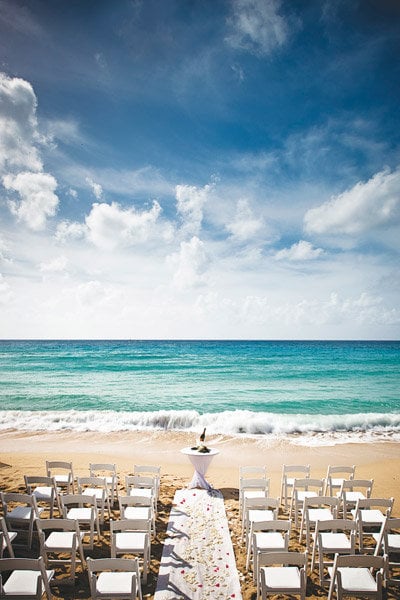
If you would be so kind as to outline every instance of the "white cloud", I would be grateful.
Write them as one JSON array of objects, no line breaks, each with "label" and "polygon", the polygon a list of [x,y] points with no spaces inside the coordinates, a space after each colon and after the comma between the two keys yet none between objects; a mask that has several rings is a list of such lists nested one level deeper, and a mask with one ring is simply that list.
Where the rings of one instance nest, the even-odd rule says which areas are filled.
[{"label": "white cloud", "polygon": [[56,119],[45,121],[45,123],[47,138],[53,142],[56,146],[58,140],[64,143],[72,145],[87,145],[88,141],[81,133],[78,122],[72,119]]},{"label": "white cloud", "polygon": [[359,182],[352,188],[339,195],[333,197],[328,201],[307,211],[304,217],[304,226],[307,233],[324,234],[355,235],[362,234],[386,226],[398,224],[400,219],[400,168],[393,172],[386,169],[377,173],[368,182]]},{"label": "white cloud", "polygon": [[171,228],[166,224],[161,224],[157,227],[159,219],[162,209],[158,202],[154,201],[152,206],[148,211],[144,210],[140,212],[136,211],[134,207],[127,209],[122,208],[116,203],[109,204],[105,203],[97,203],[93,204],[90,214],[85,219],[88,232],[88,237],[90,241],[99,247],[107,249],[113,249],[119,246],[128,246],[145,242],[150,239],[158,236],[162,239],[166,240],[171,237]]},{"label": "white cloud", "polygon": [[9,285],[5,280],[2,274],[0,272],[0,304],[4,305],[9,303],[10,302],[12,298],[12,294],[11,289]]},{"label": "white cloud", "polygon": [[225,39],[232,47],[249,51],[255,54],[267,55],[285,43],[288,36],[288,27],[284,18],[279,14],[280,4],[280,0],[233,0],[233,16],[228,20],[233,32]]},{"label": "white cloud", "polygon": [[61,243],[65,243],[69,240],[76,239],[82,239],[87,235],[88,231],[87,226],[84,224],[76,222],[62,221],[57,225],[55,236],[57,241]]},{"label": "white cloud", "polygon": [[11,78],[0,72],[0,172],[8,172],[18,170],[42,171],[42,162],[36,145],[42,140],[38,132],[36,111],[37,107],[37,99],[30,83],[20,78]]},{"label": "white cloud", "polygon": [[247,200],[245,198],[238,201],[234,220],[226,226],[227,230],[231,233],[233,237],[239,240],[247,240],[253,238],[263,228],[263,223],[262,219],[257,219],[255,218]]},{"label": "white cloud", "polygon": [[203,216],[203,208],[207,200],[212,187],[211,185],[206,185],[202,188],[186,185],[177,185],[175,189],[177,204],[177,212],[181,215],[183,223],[182,228],[183,233],[190,235],[196,235],[200,232]]},{"label": "white cloud", "polygon": [[293,244],[290,248],[286,248],[279,251],[275,253],[275,259],[280,260],[299,261],[312,260],[317,258],[322,255],[324,251],[320,248],[316,248],[309,242],[304,240],[300,240],[299,242]]},{"label": "white cloud", "polygon": [[78,285],[74,291],[77,300],[80,306],[87,307],[106,306],[112,304],[114,300],[118,297],[118,293],[110,285],[105,285],[101,282],[97,280],[93,280],[88,282]]},{"label": "white cloud", "polygon": [[12,259],[10,259],[8,255],[9,253],[9,248],[6,242],[0,236],[0,263],[12,263]]},{"label": "white cloud", "polygon": [[102,196],[103,192],[102,186],[99,184],[93,181],[90,177],[86,177],[86,181],[90,187],[93,193],[97,200],[100,200]]},{"label": "white cloud", "polygon": [[47,218],[55,215],[58,204],[58,197],[54,192],[57,186],[57,182],[52,175],[45,173],[22,172],[16,175],[8,174],[3,177],[3,185],[7,190],[17,192],[21,199],[20,203],[13,199],[8,202],[12,213],[16,215],[18,219],[25,222],[30,229],[37,230],[41,230],[45,227]]},{"label": "white cloud", "polygon": [[75,199],[77,199],[78,198],[78,194],[76,190],[72,188],[69,188],[69,190],[67,192],[68,195]]},{"label": "white cloud", "polygon": [[181,242],[179,252],[168,256],[167,263],[174,268],[173,282],[173,286],[179,290],[183,290],[205,284],[204,275],[208,261],[208,258],[204,247],[204,243],[195,235],[189,242]]},{"label": "white cloud", "polygon": [[68,264],[68,259],[64,256],[59,256],[49,261],[40,263],[39,266],[39,270],[43,273],[61,273],[65,272]]}]

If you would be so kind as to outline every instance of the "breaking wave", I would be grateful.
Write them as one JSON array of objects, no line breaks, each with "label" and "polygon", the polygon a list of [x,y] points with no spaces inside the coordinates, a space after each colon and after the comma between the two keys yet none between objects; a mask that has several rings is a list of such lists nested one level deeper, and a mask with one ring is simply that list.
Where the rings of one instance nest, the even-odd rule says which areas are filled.
[{"label": "breaking wave", "polygon": [[34,432],[47,431],[101,432],[105,433],[130,431],[158,430],[195,432],[205,426],[210,434],[219,434],[231,436],[266,436],[274,438],[292,437],[292,443],[320,445],[353,441],[362,442],[381,440],[400,441],[400,414],[396,413],[383,414],[377,413],[333,415],[292,414],[277,414],[269,412],[256,412],[240,410],[201,414],[194,410],[178,410],[146,412],[89,411],[22,411],[11,410],[0,412],[0,431],[13,430]]}]

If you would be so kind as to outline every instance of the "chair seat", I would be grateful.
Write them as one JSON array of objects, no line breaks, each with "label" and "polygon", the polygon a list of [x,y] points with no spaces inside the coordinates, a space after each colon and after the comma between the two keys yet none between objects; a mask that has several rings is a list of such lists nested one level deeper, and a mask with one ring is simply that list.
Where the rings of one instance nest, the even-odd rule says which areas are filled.
[{"label": "chair seat", "polygon": [[262,567],[261,570],[264,576],[264,580],[267,587],[272,589],[278,591],[282,588],[295,590],[299,590],[301,586],[301,581],[300,572],[298,568],[294,566],[290,566],[286,567]]},{"label": "chair seat", "polygon": [[123,531],[125,532],[116,533],[115,538],[115,545],[117,551],[143,551],[144,549],[146,538],[146,534],[143,532],[135,532]]},{"label": "chair seat", "polygon": [[361,499],[365,499],[365,495],[361,492],[357,491],[346,491],[346,502],[355,503],[359,500]]},{"label": "chair seat", "polygon": [[272,510],[266,509],[253,509],[248,511],[248,521],[251,522],[257,523],[258,522],[265,521],[274,520],[274,513]]},{"label": "chair seat", "polygon": [[[13,571],[7,581],[3,586],[3,589],[6,595],[32,596],[36,597],[37,585],[38,578],[42,577],[38,571],[23,570],[18,571]],[[49,580],[54,576],[54,570],[47,570],[46,572]],[[44,592],[44,587],[42,583],[42,592]]]},{"label": "chair seat", "polygon": [[56,482],[57,483],[64,484],[68,484],[70,481],[70,477],[68,474],[64,475],[62,474],[58,474],[60,475],[55,475],[54,478]]},{"label": "chair seat", "polygon": [[[380,510],[376,509],[366,509],[364,510],[360,510],[361,518],[362,523],[368,525],[368,524],[372,525],[376,524],[377,525],[381,525],[385,518],[383,514]],[[355,510],[351,512],[355,518]]]},{"label": "chair seat", "polygon": [[135,573],[127,572],[101,572],[98,577],[96,586],[98,593],[109,594],[128,594],[131,592],[132,582],[132,576]]},{"label": "chair seat", "polygon": [[100,488],[90,488],[88,487],[81,491],[83,495],[94,497],[98,500],[103,500],[104,494],[104,489]]},{"label": "chair seat", "polygon": [[67,516],[68,519],[72,519],[80,521],[91,521],[91,518],[92,512],[90,508],[82,507],[80,508],[72,508],[68,511]]},{"label": "chair seat", "polygon": [[151,510],[149,507],[133,506],[127,506],[124,511],[124,519],[151,519]]},{"label": "chair seat", "polygon": [[318,495],[316,492],[312,491],[302,490],[304,491],[297,491],[297,500],[301,502],[304,501],[305,498],[310,498],[317,497]]},{"label": "chair seat", "polygon": [[388,546],[390,550],[395,551],[399,551],[400,553],[400,535],[398,534],[388,534],[387,539],[388,537]]},{"label": "chair seat", "polygon": [[[348,592],[377,592],[377,585],[376,581],[368,568],[339,567],[338,570],[340,572],[342,581],[342,589]],[[331,577],[333,572],[333,567],[329,567],[328,570]]]},{"label": "chair seat", "polygon": [[243,493],[243,500],[248,499],[265,499],[266,495],[265,491],[255,490],[254,491],[250,490],[245,490]]},{"label": "chair seat", "polygon": [[331,510],[326,508],[313,508],[315,509],[310,508],[309,510],[308,508],[308,516],[310,521],[314,523],[317,521],[324,521],[331,520],[334,518]]},{"label": "chair seat", "polygon": [[321,532],[320,534],[324,551],[329,554],[330,553],[335,553],[346,552],[351,550],[351,543],[348,537],[344,533],[334,532]]},{"label": "chair seat", "polygon": [[[27,506],[16,506],[12,511],[7,513],[7,518],[11,520],[16,519],[23,520],[27,520],[29,521],[31,517],[31,511],[32,511],[31,507]],[[39,507],[38,510],[39,514],[45,510],[41,507]]]},{"label": "chair seat", "polygon": [[148,498],[152,498],[153,493],[151,488],[131,488],[129,491],[129,496],[135,497],[139,496]]},{"label": "chair seat", "polygon": [[286,550],[285,541],[281,533],[277,532],[255,532],[256,550],[260,550],[265,551],[269,549],[274,550]]},{"label": "chair seat", "polygon": [[[400,534],[388,534],[387,537],[389,550],[395,553],[400,553]],[[374,538],[376,542],[378,542],[380,538],[380,533],[372,533],[372,537]]]},{"label": "chair seat", "polygon": [[32,494],[32,495],[36,497],[37,500],[51,500],[52,496],[52,493],[54,493],[54,488],[47,486],[40,486],[36,487]]},{"label": "chair seat", "polygon": [[[70,550],[73,546],[74,536],[76,535],[75,532],[65,531],[53,531],[48,537],[45,542],[45,546],[47,550]],[[80,532],[81,540],[84,536],[84,532]]]},{"label": "chair seat", "polygon": [[330,480],[332,487],[341,487],[344,480],[344,478],[331,478]]}]

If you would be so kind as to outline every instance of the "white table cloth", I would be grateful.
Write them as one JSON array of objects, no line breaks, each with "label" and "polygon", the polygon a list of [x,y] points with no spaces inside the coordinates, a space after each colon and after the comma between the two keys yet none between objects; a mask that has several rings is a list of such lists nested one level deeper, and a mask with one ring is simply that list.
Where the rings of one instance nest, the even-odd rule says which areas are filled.
[{"label": "white table cloth", "polygon": [[205,476],[208,468],[214,456],[220,452],[216,449],[210,448],[208,453],[203,453],[196,450],[193,450],[189,447],[181,449],[182,454],[187,455],[195,470],[193,477],[188,486],[189,489],[194,488],[201,488],[209,490],[213,487],[206,481]]}]

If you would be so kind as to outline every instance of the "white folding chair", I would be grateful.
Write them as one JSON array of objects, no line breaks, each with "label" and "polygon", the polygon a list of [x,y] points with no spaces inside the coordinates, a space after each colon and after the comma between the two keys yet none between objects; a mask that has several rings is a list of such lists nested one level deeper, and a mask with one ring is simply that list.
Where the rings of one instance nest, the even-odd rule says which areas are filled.
[{"label": "white folding chair", "polygon": [[110,521],[111,550],[111,557],[115,558],[119,556],[128,554],[139,555],[143,557],[143,582],[146,583],[149,570],[150,570],[151,544],[151,520],[147,519],[124,519],[126,520]]},{"label": "white folding chair", "polygon": [[304,498],[303,507],[301,510],[302,517],[301,521],[299,538],[299,542],[301,544],[304,530],[306,534],[306,543],[307,551],[310,552],[310,546],[312,530],[315,526],[317,521],[327,520],[331,520],[337,517],[339,508],[339,499],[327,496],[317,496],[315,497],[308,497]]},{"label": "white folding chair", "polygon": [[[89,534],[89,543],[84,543],[85,547],[92,549],[94,544],[94,535],[96,530],[98,542],[100,539],[100,527],[96,497],[81,494],[61,495],[61,500],[63,516],[64,519],[69,519],[77,521],[80,529],[82,533]],[[86,527],[89,529],[82,529]]]},{"label": "white folding chair", "polygon": [[12,541],[17,537],[17,532],[12,531],[8,531],[6,522],[4,517],[0,517],[0,558],[2,558],[5,550],[7,550],[10,558],[14,558],[14,551],[12,545]]},{"label": "white folding chair", "polygon": [[325,488],[323,492],[325,496],[333,496],[339,491],[344,480],[354,479],[355,475],[355,465],[349,466],[343,466],[329,465],[327,469],[327,473],[325,479]]},{"label": "white folding chair", "polygon": [[290,504],[294,482],[295,479],[310,477],[310,465],[290,465],[284,464],[282,468],[281,487],[281,492],[280,496],[284,504],[284,509],[286,510]]},{"label": "white folding chair", "polygon": [[375,546],[365,546],[365,538],[372,537],[372,533],[379,533],[386,516],[390,518],[393,507],[394,498],[370,498],[358,500],[355,509],[351,510],[353,517],[357,524],[358,531],[359,549],[361,553],[374,552]]},{"label": "white folding chair", "polygon": [[324,485],[324,479],[319,479],[307,477],[308,478],[295,479],[293,484],[291,501],[289,513],[291,518],[294,516],[295,527],[298,527],[298,518],[304,509],[304,500],[307,498],[322,496]]},{"label": "white folding chair", "polygon": [[249,466],[245,465],[239,467],[239,480],[247,478],[260,478],[267,479],[267,470],[266,466],[250,465]]},{"label": "white folding chair", "polygon": [[246,570],[249,571],[251,560],[253,561],[253,579],[255,583],[259,580],[258,567],[258,552],[288,551],[291,526],[291,521],[285,520],[270,520],[272,521],[254,522],[251,524],[249,541],[247,549],[246,564]]},{"label": "white folding chair", "polygon": [[269,496],[270,479],[265,477],[249,478],[245,477],[240,479],[239,486],[239,511],[241,515],[243,510],[245,500],[251,498],[255,499],[259,499],[264,498]]},{"label": "white folding chair", "polygon": [[146,519],[150,520],[152,525],[151,530],[153,535],[155,535],[156,529],[155,516],[152,499],[144,495],[142,496],[120,496],[119,499],[120,520],[129,519],[135,520],[140,519]]},{"label": "white folding chair", "polygon": [[333,567],[328,568],[331,574],[331,579],[328,597],[328,600],[332,600],[335,589],[336,591],[337,600],[341,600],[345,597],[355,597],[370,598],[376,600],[382,600],[382,586],[384,574],[387,568],[387,556],[359,555],[342,555],[336,554]]},{"label": "white folding chair", "polygon": [[260,552],[258,556],[258,561],[260,576],[261,592],[262,600],[266,599],[268,595],[275,594],[287,594],[300,596],[301,600],[305,600],[307,579],[306,569],[307,565],[307,553],[289,552],[274,552],[268,553]]},{"label": "white folding chair", "polygon": [[35,520],[39,517],[44,508],[38,507],[34,496],[27,494],[23,494],[11,492],[9,493],[1,492],[0,495],[3,507],[5,521],[8,529],[11,530],[15,529],[19,533],[25,532],[28,536],[28,548],[31,549],[33,537]]},{"label": "white folding chair", "polygon": [[125,481],[126,493],[130,496],[147,496],[152,499],[154,513],[157,513],[158,484],[158,482],[156,478],[152,476],[134,475],[132,476],[126,476]]},{"label": "white folding chair", "polygon": [[[64,579],[60,582],[75,582],[76,563],[81,562],[82,573],[85,566],[85,561],[82,543],[84,533],[80,531],[78,522],[74,520],[59,518],[55,519],[38,519],[36,522],[39,536],[40,550],[41,554],[44,558],[47,569],[52,565],[70,565],[70,574],[69,578]],[[69,554],[69,559],[64,556]]]},{"label": "white folding chair", "polygon": [[314,536],[314,542],[311,563],[311,571],[313,571],[317,555],[318,555],[319,579],[321,587],[329,584],[329,580],[325,575],[327,567],[333,566],[334,554],[355,554],[357,528],[355,522],[347,519],[332,519],[334,520],[317,521]]},{"label": "white folding chair", "polygon": [[280,503],[280,498],[272,498],[263,496],[259,498],[245,498],[242,514],[242,540],[246,540],[247,545],[251,521],[252,522],[278,519]]},{"label": "white folding chair", "polygon": [[350,480],[343,480],[340,490],[337,494],[341,501],[343,514],[343,518],[347,518],[350,510],[355,508],[358,500],[363,499],[370,498],[372,494],[372,490],[374,481],[373,479],[354,479]]},{"label": "white folding chair", "polygon": [[40,476],[31,476],[25,475],[24,477],[27,494],[34,495],[38,504],[43,503],[49,505],[50,518],[52,518],[54,513],[54,507],[57,508],[59,515],[61,515],[61,507],[59,497],[59,490],[56,485],[55,479],[54,477]]},{"label": "white folding chair", "polygon": [[141,476],[152,477],[155,481],[156,498],[158,498],[160,489],[161,471],[161,467],[153,465],[138,465],[134,464],[134,476]]},{"label": "white folding chair", "polygon": [[77,480],[78,494],[86,495],[95,497],[99,511],[100,522],[103,523],[106,509],[109,518],[111,518],[110,496],[110,490],[107,483],[106,478],[96,477],[78,477]]},{"label": "white folding chair", "polygon": [[62,461],[46,461],[46,471],[48,477],[54,477],[57,487],[64,488],[67,494],[73,494],[75,490],[74,483],[75,482],[72,462]]},{"label": "white folding chair", "polygon": [[88,574],[92,600],[131,600],[135,600],[137,596],[141,600],[142,596],[138,563],[137,559],[109,558],[97,559],[87,558]]},{"label": "white folding chair", "polygon": [[[52,600],[52,595],[50,589],[50,581],[54,575],[54,571],[45,569],[45,565],[42,556],[37,559],[27,558],[4,558],[0,559],[0,598],[14,598],[17,600],[26,600],[31,598],[37,600],[41,600],[44,594],[47,600]],[[7,580],[3,581],[3,572],[11,572]]]},{"label": "white folding chair", "polygon": [[110,463],[90,463],[89,466],[90,477],[98,477],[105,478],[110,494],[112,504],[113,503],[118,500],[118,478],[116,464]]},{"label": "white folding chair", "polygon": [[383,522],[379,534],[372,534],[376,541],[375,555],[378,555],[382,553],[387,555],[388,559],[388,568],[385,579],[386,586],[393,586],[400,587],[400,518],[386,517]]}]

